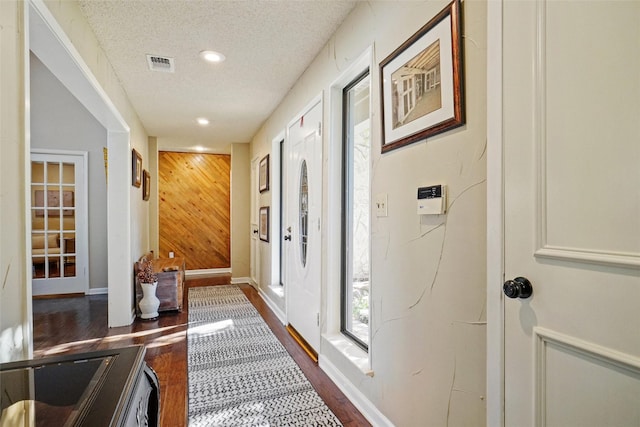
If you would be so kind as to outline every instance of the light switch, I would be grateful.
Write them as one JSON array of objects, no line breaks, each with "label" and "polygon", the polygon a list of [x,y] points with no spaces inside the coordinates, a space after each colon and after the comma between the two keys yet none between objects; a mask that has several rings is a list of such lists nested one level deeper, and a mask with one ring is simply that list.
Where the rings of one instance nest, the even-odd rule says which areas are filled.
[{"label": "light switch", "polygon": [[388,215],[388,211],[387,207],[388,201],[388,195],[385,193],[380,193],[382,194],[377,194],[375,198],[376,212],[376,216],[379,217],[387,217]]}]

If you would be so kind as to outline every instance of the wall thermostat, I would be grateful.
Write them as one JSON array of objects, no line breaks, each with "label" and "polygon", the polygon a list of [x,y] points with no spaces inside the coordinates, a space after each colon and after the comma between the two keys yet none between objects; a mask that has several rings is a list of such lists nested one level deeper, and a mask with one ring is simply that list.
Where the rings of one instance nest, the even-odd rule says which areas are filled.
[{"label": "wall thermostat", "polygon": [[447,204],[446,189],[446,185],[433,185],[435,186],[419,187],[417,193],[417,214],[422,215],[429,214],[434,215],[438,215],[446,213]]}]

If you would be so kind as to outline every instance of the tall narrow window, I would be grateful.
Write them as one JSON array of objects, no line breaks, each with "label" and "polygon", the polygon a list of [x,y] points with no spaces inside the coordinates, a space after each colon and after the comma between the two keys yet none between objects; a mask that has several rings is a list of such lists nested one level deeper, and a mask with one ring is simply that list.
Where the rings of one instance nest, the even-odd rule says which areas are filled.
[{"label": "tall narrow window", "polygon": [[342,192],[342,237],[341,330],[362,348],[368,350],[369,338],[370,300],[370,186],[370,79],[368,70],[343,89],[343,169]]}]

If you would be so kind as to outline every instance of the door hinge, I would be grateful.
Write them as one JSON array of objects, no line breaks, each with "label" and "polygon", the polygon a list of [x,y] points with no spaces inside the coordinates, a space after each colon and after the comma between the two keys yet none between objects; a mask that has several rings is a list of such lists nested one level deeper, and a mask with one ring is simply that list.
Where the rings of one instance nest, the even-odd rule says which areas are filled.
[{"label": "door hinge", "polygon": [[320,326],[320,315],[318,311],[317,316],[317,326]]},{"label": "door hinge", "polygon": [[319,122],[318,125],[318,136],[322,136],[322,122]]}]

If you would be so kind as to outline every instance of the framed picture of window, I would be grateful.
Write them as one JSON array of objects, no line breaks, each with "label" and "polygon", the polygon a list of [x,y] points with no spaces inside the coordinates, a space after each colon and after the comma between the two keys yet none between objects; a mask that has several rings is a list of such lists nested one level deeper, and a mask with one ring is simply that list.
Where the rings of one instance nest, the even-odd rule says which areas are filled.
[{"label": "framed picture of window", "polygon": [[267,206],[265,207],[260,207],[259,212],[259,237],[261,241],[269,242],[269,207]]},{"label": "framed picture of window", "polygon": [[454,0],[405,42],[380,63],[380,76],[383,132],[382,145],[383,153],[455,128],[465,123],[463,99],[462,57],[460,0]]},{"label": "framed picture of window", "polygon": [[140,187],[142,182],[142,158],[140,154],[134,149],[132,151],[132,185],[136,187]]},{"label": "framed picture of window", "polygon": [[260,193],[267,191],[269,188],[269,155],[267,155],[261,159],[259,166],[259,189]]}]

